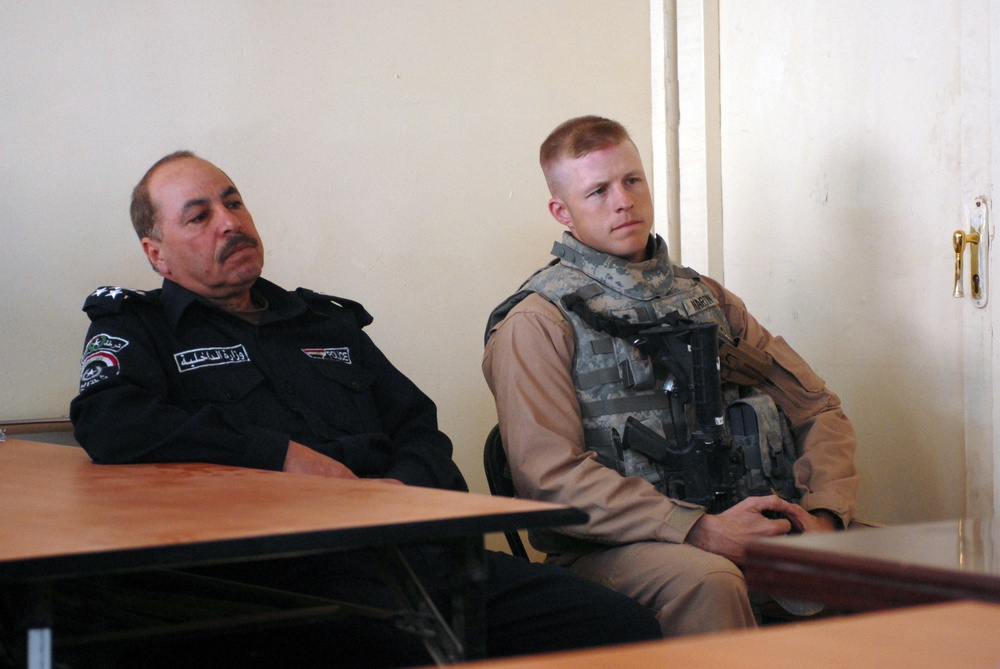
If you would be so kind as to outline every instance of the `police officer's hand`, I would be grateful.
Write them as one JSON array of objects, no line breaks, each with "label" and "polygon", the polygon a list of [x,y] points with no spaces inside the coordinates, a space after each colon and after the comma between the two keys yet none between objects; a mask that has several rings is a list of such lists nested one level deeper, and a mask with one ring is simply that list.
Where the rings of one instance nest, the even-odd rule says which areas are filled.
[{"label": "police officer's hand", "polygon": [[[763,497],[750,497],[719,514],[707,514],[701,517],[689,531],[686,542],[704,550],[726,557],[737,562],[745,555],[745,545],[760,537],[775,536],[786,534],[792,530],[793,522],[788,518],[797,518],[800,514],[790,507],[796,506],[774,495]],[[785,516],[778,518],[769,518],[764,515],[764,511],[771,511]]]},{"label": "police officer's hand", "polygon": [[306,474],[345,479],[359,479],[351,470],[341,463],[302,444],[290,440],[288,447],[284,464],[283,471],[293,473]]},{"label": "police officer's hand", "polygon": [[[359,479],[351,470],[341,463],[306,446],[290,440],[286,456],[283,471],[287,472],[323,476],[334,478]],[[406,485],[397,479],[383,478],[374,480],[395,485]]]}]

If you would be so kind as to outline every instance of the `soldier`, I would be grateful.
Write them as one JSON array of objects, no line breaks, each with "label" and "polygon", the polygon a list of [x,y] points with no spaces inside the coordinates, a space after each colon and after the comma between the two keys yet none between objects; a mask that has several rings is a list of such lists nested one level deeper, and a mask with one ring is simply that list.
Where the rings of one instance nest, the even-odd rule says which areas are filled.
[{"label": "soldier", "polygon": [[[136,187],[130,212],[148,261],[163,278],[162,289],[145,292],[101,287],[88,298],[84,308],[92,320],[84,350],[79,394],[70,405],[77,440],[97,463],[198,461],[341,478],[374,478],[391,483],[466,491],[467,485],[452,458],[452,442],[438,429],[435,404],[390,363],[361,329],[373,320],[358,303],[305,290],[287,291],[262,278],[263,244],[238,189],[223,171],[188,152],[178,152],[157,161]],[[657,636],[657,626],[648,611],[621,595],[561,570],[489,551],[485,592],[488,655],[495,656],[633,641]],[[395,602],[366,553],[350,553],[221,567],[209,571],[228,578],[389,609]],[[255,650],[276,655],[277,666],[301,666],[303,656],[322,666],[413,666],[432,662],[419,640],[385,621],[351,621],[333,624],[322,634],[322,647],[292,655],[292,644]],[[421,582],[446,616],[450,607],[449,557],[439,545],[412,545],[405,552]],[[241,660],[226,656],[224,666],[238,666]]]},{"label": "soldier", "polygon": [[[534,274],[490,315],[482,369],[496,401],[500,428],[516,490],[524,497],[574,505],[590,513],[587,525],[531,533],[531,542],[552,562],[619,591],[656,611],[664,636],[755,626],[755,617],[738,563],[749,540],[796,531],[830,531],[850,524],[856,501],[855,435],[837,397],[781,337],[774,337],[749,314],[741,300],[718,283],[687,268],[671,265],[663,238],[653,235],[653,207],[640,156],[624,127],[611,120],[589,116],[570,120],[556,128],[541,146],[540,161],[550,192],[549,212],[568,229],[553,249],[554,261]],[[742,383],[726,385],[726,398],[763,407],[760,424],[778,425],[777,409],[787,415],[798,458],[794,465],[794,500],[768,495],[748,497],[718,513],[708,513],[704,505],[668,496],[671,490],[684,490],[684,482],[668,484],[663,467],[632,451],[622,454],[622,436],[630,421],[681,450],[690,431],[685,411],[664,388],[672,382],[650,358],[625,339],[600,331],[587,314],[605,322],[653,325],[671,319],[718,325],[720,338],[739,359],[749,349],[761,362],[753,379],[723,364],[723,377]],[[770,453],[782,451],[779,435]]]}]

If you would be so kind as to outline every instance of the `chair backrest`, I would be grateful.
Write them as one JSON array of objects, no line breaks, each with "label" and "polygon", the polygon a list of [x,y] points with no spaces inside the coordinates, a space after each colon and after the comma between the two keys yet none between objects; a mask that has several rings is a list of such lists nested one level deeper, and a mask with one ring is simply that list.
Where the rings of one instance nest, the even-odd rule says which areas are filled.
[{"label": "chair backrest", "polygon": [[[510,474],[506,454],[503,448],[499,427],[497,424],[491,430],[486,440],[484,450],[484,467],[488,484],[491,494],[497,496],[516,497],[516,492]],[[515,529],[503,532],[513,555],[526,559],[529,558],[520,535]]]}]

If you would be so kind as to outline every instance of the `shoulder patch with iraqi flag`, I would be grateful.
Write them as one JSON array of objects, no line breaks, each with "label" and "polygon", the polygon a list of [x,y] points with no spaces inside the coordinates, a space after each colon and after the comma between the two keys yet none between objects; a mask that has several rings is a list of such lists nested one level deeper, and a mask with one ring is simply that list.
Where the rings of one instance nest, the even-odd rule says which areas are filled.
[{"label": "shoulder patch with iraqi flag", "polygon": [[120,361],[116,354],[130,344],[126,339],[102,333],[90,338],[85,344],[81,364],[80,392],[93,385],[108,380],[118,375],[120,371]]}]

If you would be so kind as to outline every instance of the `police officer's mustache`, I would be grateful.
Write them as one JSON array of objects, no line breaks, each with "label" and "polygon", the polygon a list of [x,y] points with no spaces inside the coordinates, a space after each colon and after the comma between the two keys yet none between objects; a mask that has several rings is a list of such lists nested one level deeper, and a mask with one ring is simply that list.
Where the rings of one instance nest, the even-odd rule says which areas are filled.
[{"label": "police officer's mustache", "polygon": [[217,262],[221,263],[234,253],[244,247],[249,246],[255,248],[259,245],[257,240],[243,233],[233,233],[226,241],[224,245],[217,255]]}]

